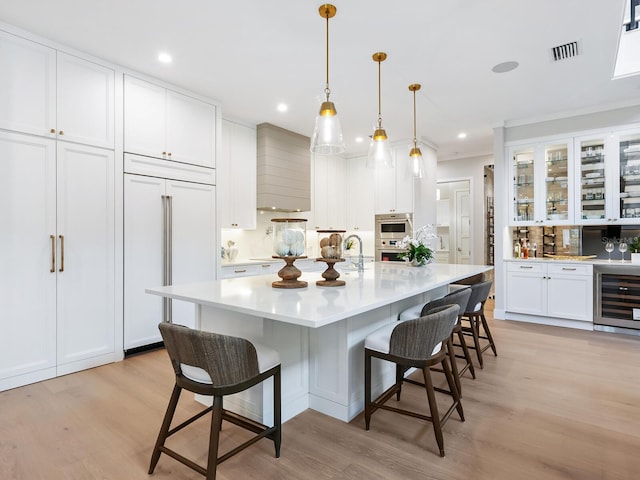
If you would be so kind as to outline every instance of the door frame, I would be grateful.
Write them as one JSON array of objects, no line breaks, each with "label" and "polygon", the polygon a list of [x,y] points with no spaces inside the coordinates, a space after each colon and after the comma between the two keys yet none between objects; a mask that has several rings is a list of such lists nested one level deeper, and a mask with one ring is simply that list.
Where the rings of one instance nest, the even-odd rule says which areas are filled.
[{"label": "door frame", "polygon": [[[437,180],[437,189],[443,184],[455,183],[467,181],[469,186],[470,206],[473,205],[474,198],[474,184],[472,176],[465,176],[461,177],[454,177],[441,179]],[[473,236],[475,221],[472,208],[471,207],[470,216],[470,224],[469,226],[472,243],[474,241]],[[475,255],[473,246],[470,250],[470,264],[475,264]],[[450,220],[455,218],[455,210],[449,210]],[[452,258],[455,259],[455,251]],[[451,254],[450,259],[451,261]]]}]

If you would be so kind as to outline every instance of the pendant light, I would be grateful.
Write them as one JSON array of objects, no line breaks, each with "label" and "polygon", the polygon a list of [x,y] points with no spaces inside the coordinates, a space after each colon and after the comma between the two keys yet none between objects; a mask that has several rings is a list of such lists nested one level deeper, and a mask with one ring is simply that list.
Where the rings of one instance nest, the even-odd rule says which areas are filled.
[{"label": "pendant light", "polygon": [[325,94],[325,101],[321,104],[319,113],[317,117],[314,131],[312,137],[310,150],[315,154],[330,155],[342,153],[345,151],[340,123],[334,103],[329,100],[330,95],[329,80],[329,19],[335,16],[337,10],[335,6],[330,4],[325,4],[319,7],[319,13],[321,17],[326,18],[326,78],[324,94]]},{"label": "pendant light", "polygon": [[417,179],[422,178],[423,172],[423,162],[422,153],[417,144],[416,131],[416,91],[420,90],[421,86],[420,84],[411,84],[408,88],[413,94],[413,146],[410,151],[409,158],[410,156],[410,167],[412,176]]},{"label": "pendant light", "polygon": [[384,168],[393,167],[393,159],[389,143],[386,132],[382,125],[381,104],[381,63],[387,59],[387,54],[383,52],[376,52],[372,57],[374,61],[378,63],[378,112],[377,125],[371,139],[366,166],[369,168],[376,168],[380,167]]}]

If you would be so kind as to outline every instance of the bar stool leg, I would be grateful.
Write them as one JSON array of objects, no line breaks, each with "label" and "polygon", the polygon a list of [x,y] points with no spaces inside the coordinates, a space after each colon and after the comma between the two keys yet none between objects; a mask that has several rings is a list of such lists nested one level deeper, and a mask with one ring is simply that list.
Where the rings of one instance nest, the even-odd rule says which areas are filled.
[{"label": "bar stool leg", "polygon": [[464,414],[461,402],[461,397],[459,392],[455,386],[454,377],[451,370],[450,370],[445,357],[441,362],[449,387],[450,391],[456,405],[456,409],[460,418],[463,422],[465,421]]},{"label": "bar stool leg", "polygon": [[480,316],[483,328],[489,341],[489,343],[492,349],[495,356],[497,356],[497,352],[495,344],[491,333],[487,323],[484,313],[483,309],[480,314]]},{"label": "bar stool leg", "polygon": [[210,431],[210,436],[206,480],[215,480],[217,469],[217,461],[219,438],[222,423],[223,403],[223,396],[213,396],[212,417]]},{"label": "bar stool leg", "polygon": [[430,409],[431,416],[437,443],[439,448],[440,457],[445,457],[442,429],[434,392],[434,387],[432,381],[429,367],[421,369],[423,370],[423,376]]},{"label": "bar stool leg", "polygon": [[461,393],[461,385],[459,371],[458,371],[456,358],[453,346],[452,336],[450,336],[447,341],[446,346],[451,365],[451,371],[453,375],[458,392]]},{"label": "bar stool leg", "polygon": [[282,424],[281,417],[281,372],[279,367],[278,370],[274,376],[273,386],[274,390],[274,425],[276,429],[274,440],[275,452],[276,459],[280,457],[282,430],[281,425]]},{"label": "bar stool leg", "polygon": [[370,429],[371,409],[371,356],[369,352],[365,348],[365,429],[368,430]]},{"label": "bar stool leg", "polygon": [[468,369],[471,373],[473,379],[477,378],[476,377],[475,370],[469,350],[466,344],[464,333],[463,333],[461,328],[457,332],[458,337],[463,353]]},{"label": "bar stool leg", "polygon": [[164,446],[165,441],[178,403],[182,388],[176,384],[174,387],[157,439],[153,452],[148,473],[152,474],[159,460],[161,454],[160,447]]},{"label": "bar stool leg", "polygon": [[481,369],[483,368],[482,350],[480,345],[478,327],[479,327],[478,322],[478,317],[475,313],[469,316],[469,319],[473,338],[474,342],[474,347],[476,351],[477,358]]}]

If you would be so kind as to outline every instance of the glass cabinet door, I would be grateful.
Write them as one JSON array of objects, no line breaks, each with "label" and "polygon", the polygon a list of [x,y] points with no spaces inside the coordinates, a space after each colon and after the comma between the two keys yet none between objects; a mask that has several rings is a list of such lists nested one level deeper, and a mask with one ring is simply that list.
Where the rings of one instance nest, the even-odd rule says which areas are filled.
[{"label": "glass cabinet door", "polygon": [[640,216],[640,133],[636,132],[628,135],[621,135],[618,142],[619,158],[619,175],[620,179],[619,200],[619,208],[617,212],[620,219],[629,219],[629,222],[637,223]]},{"label": "glass cabinet door", "polygon": [[546,145],[544,150],[545,166],[545,215],[544,220],[547,222],[565,222],[569,220],[569,169],[568,165],[569,155],[568,143],[560,143],[552,145]]},{"label": "glass cabinet door", "polygon": [[513,170],[513,221],[517,223],[522,222],[532,222],[535,220],[534,199],[534,184],[535,180],[534,171],[534,147],[526,147],[528,148],[517,149],[512,152]]},{"label": "glass cabinet door", "polygon": [[584,221],[589,220],[595,221],[605,219],[607,214],[606,204],[606,200],[612,193],[607,191],[606,174],[606,161],[605,138],[590,139],[579,140],[577,145],[579,157],[579,187],[580,191],[579,198],[579,218]]}]

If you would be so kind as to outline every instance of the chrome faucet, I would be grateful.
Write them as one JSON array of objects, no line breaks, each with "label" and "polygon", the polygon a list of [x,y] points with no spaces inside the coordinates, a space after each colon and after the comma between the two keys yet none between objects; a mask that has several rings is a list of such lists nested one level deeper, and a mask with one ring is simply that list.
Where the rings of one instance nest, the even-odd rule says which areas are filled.
[{"label": "chrome faucet", "polygon": [[344,243],[343,249],[344,247],[346,250],[346,247],[350,239],[354,238],[358,240],[359,244],[359,252],[357,268],[358,268],[358,272],[364,272],[363,249],[363,244],[361,239],[358,235],[352,234],[345,238],[343,243]]}]

